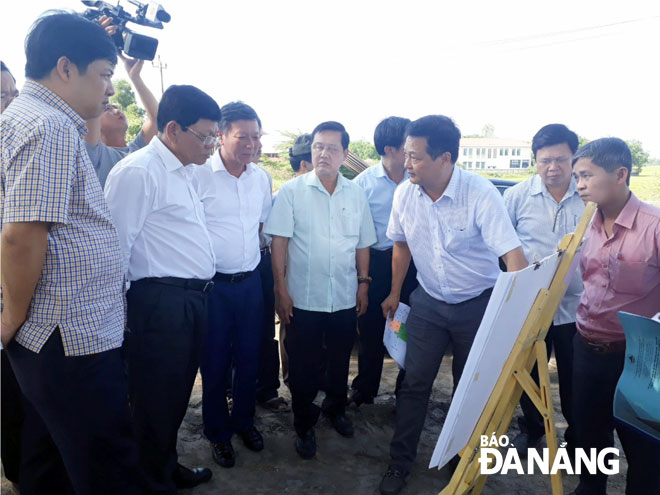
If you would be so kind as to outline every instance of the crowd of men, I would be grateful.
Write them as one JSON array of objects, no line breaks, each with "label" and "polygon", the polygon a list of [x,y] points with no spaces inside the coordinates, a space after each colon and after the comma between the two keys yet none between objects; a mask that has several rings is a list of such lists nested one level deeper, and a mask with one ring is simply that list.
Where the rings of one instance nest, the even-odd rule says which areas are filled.
[{"label": "crowd of men", "polygon": [[[434,114],[412,121],[397,116],[384,119],[375,130],[374,144],[382,160],[351,181],[338,172],[348,153],[349,135],[342,124],[328,120],[295,140],[289,154],[297,177],[284,184],[273,198],[270,175],[258,165],[263,125],[253,107],[238,101],[221,106],[196,86],[171,85],[158,102],[140,79],[141,61],[122,59],[147,113],[136,139],[126,144],[127,117],[109,104],[117,55],[106,18],[99,25],[74,14],[58,13],[39,18],[26,38],[26,82],[19,96],[11,72],[2,64],[2,419],[2,458],[6,475],[25,494],[62,493],[91,494],[172,493],[210,480],[209,468],[189,468],[178,463],[177,438],[198,370],[202,375],[204,432],[214,460],[226,469],[235,465],[234,434],[252,451],[264,450],[264,437],[254,426],[255,404],[286,412],[289,406],[278,394],[280,352],[283,378],[291,390],[295,449],[303,460],[316,455],[315,426],[322,412],[342,437],[355,436],[346,405],[372,404],[378,393],[384,358],[383,333],[386,318],[403,302],[410,304],[405,365],[397,380],[395,429],[390,448],[391,460],[380,485],[381,494],[400,493],[414,464],[432,387],[445,352],[451,343],[453,380],[456,388],[503,261],[509,271],[520,270],[554,252],[563,236],[573,231],[588,200],[599,205],[582,250],[581,273],[569,287],[547,335],[548,352],[555,348],[568,447],[604,448],[613,444],[612,399],[624,362],[625,337],[615,312],[623,310],[650,317],[660,310],[660,210],[639,200],[630,190],[631,153],[624,141],[613,137],[595,140],[578,149],[578,136],[561,123],[539,129],[531,142],[539,174],[507,190],[503,198],[487,179],[456,166],[461,133],[451,118]],[[660,449],[643,435],[616,425],[628,462],[627,495],[660,493]],[[522,397],[521,435],[513,442],[521,451],[538,446],[544,435],[543,421],[528,397]],[[607,476],[582,474],[575,495],[605,494]],[[349,360],[356,338],[359,344],[359,370],[348,391]],[[275,311],[280,319],[280,344],[275,340]],[[320,389],[326,393],[320,409],[314,402]]]}]

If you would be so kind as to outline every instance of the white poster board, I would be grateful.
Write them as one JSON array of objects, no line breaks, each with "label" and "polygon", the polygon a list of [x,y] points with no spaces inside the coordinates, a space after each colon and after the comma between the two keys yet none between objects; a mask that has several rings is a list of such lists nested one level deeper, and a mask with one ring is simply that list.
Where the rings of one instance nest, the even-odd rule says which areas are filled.
[{"label": "white poster board", "polygon": [[452,401],[429,466],[441,468],[467,445],[514,345],[531,308],[540,290],[549,288],[560,261],[558,252],[520,271],[509,273],[504,271],[498,278],[476,336]]}]

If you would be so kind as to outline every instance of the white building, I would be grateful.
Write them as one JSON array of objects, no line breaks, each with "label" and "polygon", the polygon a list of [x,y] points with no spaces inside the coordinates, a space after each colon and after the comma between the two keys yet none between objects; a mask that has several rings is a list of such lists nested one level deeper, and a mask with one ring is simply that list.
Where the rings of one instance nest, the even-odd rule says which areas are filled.
[{"label": "white building", "polygon": [[461,139],[459,150],[459,156],[457,162],[466,169],[521,169],[530,167],[532,164],[532,156],[531,143],[516,140],[496,138],[464,138]]}]

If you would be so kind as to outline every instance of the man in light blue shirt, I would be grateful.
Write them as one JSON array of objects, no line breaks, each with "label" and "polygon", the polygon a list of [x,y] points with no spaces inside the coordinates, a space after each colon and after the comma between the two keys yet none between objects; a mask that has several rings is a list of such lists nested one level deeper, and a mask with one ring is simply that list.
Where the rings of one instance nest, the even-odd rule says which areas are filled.
[{"label": "man in light blue shirt", "polygon": [[[572,177],[572,157],[578,147],[578,136],[562,124],[549,124],[540,129],[533,138],[532,150],[536,159],[538,174],[506,190],[503,197],[512,222],[521,241],[527,259],[531,262],[537,261],[555,252],[564,235],[573,232],[584,210],[584,203],[577,192],[575,182]],[[575,446],[571,403],[572,394],[573,340],[576,330],[576,310],[583,288],[580,275],[576,275],[571,282],[550,326],[545,340],[549,357],[554,347],[558,376],[562,412],[568,424],[564,437],[570,448]],[[528,396],[524,393],[520,402],[524,415],[518,419],[521,432],[512,442],[522,457],[526,457],[529,448],[537,448],[545,435],[544,421]],[[532,374],[538,383],[538,376],[535,368]]]},{"label": "man in light blue shirt", "polygon": [[[358,319],[359,333],[359,349],[358,374],[352,383],[353,391],[349,402],[354,402],[358,407],[363,403],[371,404],[378,392],[382,372],[384,352],[383,337],[385,322],[380,305],[389,294],[392,278],[392,255],[393,241],[387,237],[386,231],[390,216],[394,194],[398,186],[408,179],[408,174],[404,167],[403,145],[406,127],[410,123],[409,119],[398,117],[388,117],[379,123],[374,132],[374,143],[377,151],[381,157],[381,162],[367,169],[357,176],[354,180],[366,193],[374,223],[378,241],[370,248],[370,264],[369,273],[373,280],[369,287],[369,303],[366,313]],[[402,290],[401,301],[408,305],[409,295],[417,285],[415,265],[411,263]],[[402,377],[401,373],[397,383]]]},{"label": "man in light blue shirt", "polygon": [[448,344],[452,342],[454,387],[458,384],[462,371],[499,272],[498,257],[502,257],[510,272],[521,269],[528,265],[498,190],[487,179],[456,167],[461,133],[452,120],[445,116],[431,115],[417,120],[408,125],[404,144],[405,164],[411,179],[396,189],[387,234],[394,241],[392,291],[382,305],[384,315],[394,314],[399,304],[402,285],[412,256],[418,271],[417,278],[420,285],[410,296],[411,311],[407,320],[407,347],[405,359],[405,375],[397,397],[395,430],[390,446],[391,463],[380,485],[380,492],[385,495],[396,495],[401,491],[414,462],[432,387]]},{"label": "man in light blue shirt", "polygon": [[322,408],[339,434],[352,438],[354,430],[345,413],[349,361],[356,331],[356,318],[365,312],[368,302],[369,246],[377,241],[366,196],[361,189],[338,172],[348,153],[349,136],[342,124],[335,122],[324,122],[316,127],[312,134],[312,158],[314,172],[303,175],[283,185],[264,229],[265,233],[274,236],[271,247],[275,288],[276,310],[282,323],[287,325],[286,345],[289,359],[289,385],[291,390],[295,429],[297,434],[296,449],[301,457],[307,459],[314,457],[316,450],[314,427],[321,410],[313,403],[318,391],[325,344],[326,396]]}]

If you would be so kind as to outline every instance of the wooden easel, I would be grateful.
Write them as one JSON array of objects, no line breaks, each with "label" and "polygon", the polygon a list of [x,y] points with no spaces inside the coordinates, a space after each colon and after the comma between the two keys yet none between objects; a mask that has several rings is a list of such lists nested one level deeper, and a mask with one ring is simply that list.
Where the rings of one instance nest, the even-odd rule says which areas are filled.
[{"label": "wooden easel", "polygon": [[[461,459],[449,483],[442,491],[440,495],[449,495],[480,494],[488,476],[480,473],[479,457],[481,436],[495,434],[499,437],[507,432],[516,406],[519,402],[523,391],[528,395],[544,419],[547,445],[549,449],[550,466],[557,455],[557,442],[554,421],[545,338],[554,316],[567,288],[564,281],[585,233],[596,210],[595,203],[588,203],[575,232],[564,236],[559,247],[562,257],[549,288],[539,292],[481,416],[466,446],[459,454]],[[563,495],[561,473],[550,474],[553,495]],[[539,381],[540,387],[536,385],[530,374],[535,364],[538,368]]]}]

